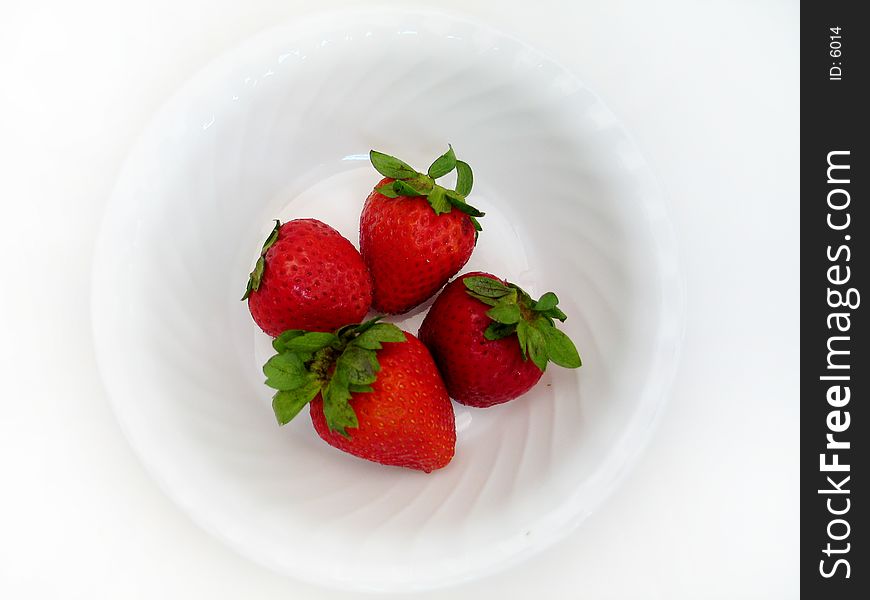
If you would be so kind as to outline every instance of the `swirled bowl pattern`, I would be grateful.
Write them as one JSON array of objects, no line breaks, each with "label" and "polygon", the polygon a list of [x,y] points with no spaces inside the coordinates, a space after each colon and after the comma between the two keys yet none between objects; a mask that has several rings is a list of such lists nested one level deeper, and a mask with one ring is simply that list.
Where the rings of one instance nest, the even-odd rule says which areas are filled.
[{"label": "swirled bowl pattern", "polygon": [[[457,583],[504,568],[566,534],[599,505],[646,442],[677,361],[683,313],[681,278],[664,202],[643,158],[603,103],[568,72],[518,40],[474,23],[432,13],[356,12],[315,17],[267,31],[207,66],[167,102],[136,144],[114,190],[98,243],[93,274],[93,320],[99,366],[120,422],[133,447],[165,492],[198,523],[246,556],[289,575],[325,585],[358,590],[419,590]],[[260,367],[269,353],[269,339],[255,327],[240,297],[253,260],[274,218],[314,217],[326,221],[357,244],[359,209],[377,177],[366,161],[370,147],[396,154],[422,169],[449,143],[475,170],[474,204],[487,213],[479,244],[466,270],[485,270],[507,278],[536,294],[556,290],[569,319],[564,326],[581,350],[585,365],[576,372],[552,367],[533,391],[517,401],[483,411],[456,406],[459,440],[454,462],[430,475],[365,462],[335,451],[318,439],[305,415],[282,429],[275,422]],[[415,334],[425,307],[396,321]]]}]

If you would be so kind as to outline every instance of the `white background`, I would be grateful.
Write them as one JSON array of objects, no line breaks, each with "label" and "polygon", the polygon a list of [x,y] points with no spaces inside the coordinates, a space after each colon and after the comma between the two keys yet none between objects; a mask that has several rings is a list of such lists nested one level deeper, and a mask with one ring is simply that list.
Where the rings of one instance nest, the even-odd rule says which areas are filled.
[{"label": "white background", "polygon": [[[422,598],[793,598],[798,596],[799,78],[798,2],[781,1],[554,1],[469,2],[440,0],[436,3],[403,2],[473,17],[525,39],[575,71],[605,101],[633,135],[667,191],[687,276],[688,317],[682,364],[661,425],[638,465],[608,503],[567,539],[511,571],[452,590],[422,594]],[[95,235],[115,177],[132,143],[161,103],[210,59],[270,25],[321,9],[366,4],[352,1],[258,0],[20,2],[0,2],[0,598],[351,598],[349,594],[321,589],[281,577],[242,559],[198,529],[162,495],[143,470],[118,430],[97,371],[91,342],[89,278]]]}]

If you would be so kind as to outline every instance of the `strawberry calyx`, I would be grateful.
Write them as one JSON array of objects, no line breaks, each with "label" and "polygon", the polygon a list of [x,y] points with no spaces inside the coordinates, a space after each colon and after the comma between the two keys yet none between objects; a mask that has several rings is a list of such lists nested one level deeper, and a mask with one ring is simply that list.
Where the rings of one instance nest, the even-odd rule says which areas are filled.
[{"label": "strawberry calyx", "polygon": [[492,321],[483,333],[486,340],[497,340],[516,334],[524,361],[530,359],[543,373],[549,361],[566,368],[577,368],[583,364],[574,344],[565,333],[556,328],[555,321],[563,322],[568,318],[558,306],[558,297],[552,292],[547,292],[537,300],[533,300],[529,294],[514,284],[483,276],[469,276],[462,280],[469,295],[490,307],[486,314]]},{"label": "strawberry calyx", "polygon": [[[466,198],[470,194],[473,184],[473,174],[469,165],[457,159],[450,145],[448,151],[433,162],[425,174],[418,172],[406,163],[397,158],[374,150],[370,150],[370,159],[375,169],[384,176],[394,180],[374,188],[377,192],[389,198],[396,198],[400,196],[418,196],[425,197],[436,215],[448,213],[454,208],[468,215],[472,222],[476,231],[481,231],[482,227],[477,219],[486,214],[467,203]],[[458,171],[455,189],[449,189],[436,183],[435,180],[448,174],[454,170]]]},{"label": "strawberry calyx", "polygon": [[352,393],[364,393],[373,391],[371,384],[375,382],[380,368],[376,353],[385,343],[406,341],[404,332],[393,324],[379,322],[382,317],[377,317],[363,323],[344,326],[333,333],[292,330],[285,331],[272,341],[276,353],[262,367],[267,378],[264,384],[276,390],[272,405],[279,424],[283,425],[289,422],[312,400],[320,393],[323,400],[323,410],[328,429],[349,438],[348,428],[359,427],[357,416],[349,402]]},{"label": "strawberry calyx", "polygon": [[278,239],[281,222],[276,219],[275,226],[265,241],[254,268],[251,272],[248,279],[246,290],[241,300],[243,301],[249,298],[252,292],[258,290],[260,285],[265,267],[265,256],[267,252],[274,244]]}]

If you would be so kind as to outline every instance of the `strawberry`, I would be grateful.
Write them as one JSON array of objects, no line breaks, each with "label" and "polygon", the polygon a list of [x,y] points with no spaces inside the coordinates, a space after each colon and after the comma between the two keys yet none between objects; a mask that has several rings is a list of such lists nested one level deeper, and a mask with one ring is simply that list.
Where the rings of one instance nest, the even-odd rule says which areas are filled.
[{"label": "strawberry", "polygon": [[[399,159],[371,150],[370,157],[373,165],[384,177],[367,198],[360,219],[360,250],[373,278],[373,307],[378,311],[394,314],[406,312],[432,296],[468,261],[475,246],[478,232],[481,228],[477,219],[484,214],[466,203],[465,198],[470,193],[473,181],[472,171],[466,163],[457,160],[452,147],[429,167],[427,174],[419,173]],[[434,181],[450,172],[457,169],[456,190],[445,189]]]},{"label": "strawberry", "polygon": [[453,456],[456,438],[453,408],[440,375],[428,350],[416,337],[376,318],[365,323],[345,326],[332,333],[292,330],[284,332],[272,342],[277,353],[263,366],[267,385],[278,390],[273,398],[273,408],[279,424],[287,424],[309,402],[312,422],[319,436],[332,446],[366,460],[430,472],[448,465]]},{"label": "strawberry", "polygon": [[247,299],[252,317],[262,330],[273,337],[288,329],[301,329],[313,331],[331,331],[344,324],[359,322],[369,311],[372,295],[371,278],[359,253],[353,245],[333,228],[315,219],[298,219],[282,224],[276,220],[276,225],[266,241],[249,280],[243,300]]},{"label": "strawberry", "polygon": [[516,285],[505,282],[488,273],[464,274],[449,284],[437,298],[421,325],[419,336],[431,351],[441,371],[451,397],[461,403],[477,407],[487,407],[517,398],[533,387],[540,379],[549,361],[567,368],[578,368],[582,363],[573,342],[555,327],[555,320],[564,321],[567,317],[558,307],[558,298],[550,291],[536,301]]}]

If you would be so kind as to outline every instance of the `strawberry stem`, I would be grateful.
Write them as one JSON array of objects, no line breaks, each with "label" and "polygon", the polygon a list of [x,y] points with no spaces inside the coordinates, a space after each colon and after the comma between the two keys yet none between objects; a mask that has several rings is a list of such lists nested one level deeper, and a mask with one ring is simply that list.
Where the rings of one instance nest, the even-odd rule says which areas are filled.
[{"label": "strawberry stem", "polygon": [[[472,188],[473,176],[471,168],[467,163],[457,160],[453,149],[450,145],[448,151],[433,162],[426,174],[420,173],[398,158],[374,150],[370,150],[370,160],[377,171],[392,181],[375,188],[377,192],[389,198],[422,196],[426,198],[436,215],[448,213],[454,208],[468,215],[476,231],[482,231],[478,218],[483,217],[485,213],[468,204],[466,199]],[[457,171],[457,183],[455,189],[450,189],[436,183],[435,180],[455,170]]]}]

